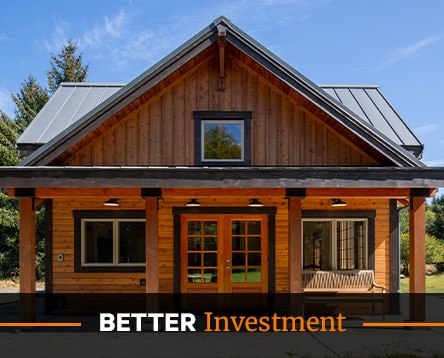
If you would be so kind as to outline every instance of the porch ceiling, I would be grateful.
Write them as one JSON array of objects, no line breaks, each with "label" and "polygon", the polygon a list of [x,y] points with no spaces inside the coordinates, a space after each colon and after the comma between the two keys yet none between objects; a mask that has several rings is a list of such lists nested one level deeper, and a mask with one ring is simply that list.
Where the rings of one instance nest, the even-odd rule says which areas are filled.
[{"label": "porch ceiling", "polygon": [[191,167],[97,167],[93,166],[83,167],[17,167],[0,167],[0,187],[9,188],[49,188],[53,187],[64,188],[84,187],[95,188],[138,188],[142,187],[161,188],[300,188],[432,188],[444,187],[444,168],[420,168],[380,167],[243,167],[237,168],[223,167],[219,168]]}]

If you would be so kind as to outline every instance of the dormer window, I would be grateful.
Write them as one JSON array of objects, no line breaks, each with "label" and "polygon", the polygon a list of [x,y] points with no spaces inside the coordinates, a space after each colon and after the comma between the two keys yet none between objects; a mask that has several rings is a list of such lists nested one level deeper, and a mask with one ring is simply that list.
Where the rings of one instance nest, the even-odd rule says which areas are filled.
[{"label": "dormer window", "polygon": [[247,166],[251,164],[250,155],[251,131],[251,122],[252,112],[202,111],[194,112],[195,128],[195,164],[205,166]]}]

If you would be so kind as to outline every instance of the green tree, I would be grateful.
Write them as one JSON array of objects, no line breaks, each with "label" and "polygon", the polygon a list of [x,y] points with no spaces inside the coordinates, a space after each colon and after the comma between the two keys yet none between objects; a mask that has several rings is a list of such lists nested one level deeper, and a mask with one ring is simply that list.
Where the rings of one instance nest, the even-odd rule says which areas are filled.
[{"label": "green tree", "polygon": [[428,207],[428,209],[433,215],[433,220],[427,226],[427,232],[432,235],[439,239],[444,241],[444,196],[439,196],[441,197],[434,198],[432,202]]},{"label": "green tree", "polygon": [[50,64],[51,68],[47,73],[48,86],[51,93],[54,93],[62,82],[81,82],[86,81],[88,73],[89,64],[83,66],[83,61],[82,54],[77,55],[76,53],[78,49],[77,44],[70,39],[66,43],[62,48],[60,54],[56,55],[51,54]]},{"label": "green tree", "polygon": [[21,84],[21,88],[19,92],[11,95],[16,107],[15,112],[15,121],[19,129],[17,134],[21,134],[31,122],[49,99],[48,91],[40,86],[32,75],[29,75],[27,79]]},{"label": "green tree", "polygon": [[4,112],[0,110],[0,166],[11,166],[16,164],[20,161],[15,148],[16,139],[18,138],[20,129],[16,122],[10,119]]},{"label": "green tree", "polygon": [[[439,263],[444,262],[444,241],[440,240],[433,236],[426,234],[425,242],[426,248],[426,264],[435,264]],[[409,257],[409,233],[400,235],[400,258],[403,271],[408,271]]]}]

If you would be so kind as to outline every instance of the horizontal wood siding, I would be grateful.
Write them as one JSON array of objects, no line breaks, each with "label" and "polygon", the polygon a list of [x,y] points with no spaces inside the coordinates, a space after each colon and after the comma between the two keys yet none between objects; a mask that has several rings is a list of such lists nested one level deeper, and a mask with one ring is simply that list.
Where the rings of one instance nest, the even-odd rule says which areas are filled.
[{"label": "horizontal wood siding", "polygon": [[194,165],[194,132],[193,111],[253,111],[252,124],[251,153],[252,165],[286,166],[327,165],[360,165],[367,166],[378,165],[378,161],[374,159],[357,145],[355,137],[338,126],[332,127],[333,122],[324,120],[325,114],[309,107],[301,97],[290,91],[284,84],[274,81],[270,82],[269,74],[245,62],[245,58],[239,59],[235,50],[228,51],[222,91],[219,87],[219,71],[216,51],[209,52],[207,57],[186,72],[178,71],[156,86],[156,91],[150,91],[112,118],[80,144],[75,145],[71,151],[75,153],[60,164],[71,165]]},{"label": "horizontal wood siding", "polygon": [[[144,292],[145,288],[140,286],[140,279],[145,278],[145,273],[74,273],[74,227],[73,210],[103,210],[103,203],[107,198],[96,198],[94,199],[72,200],[53,199],[53,250],[52,254],[53,268],[53,291],[62,293],[77,292]],[[184,207],[190,198],[188,189],[168,189],[169,195],[165,195],[159,201],[159,282],[160,292],[168,293],[174,291],[174,263],[173,218],[172,211],[173,207]],[[376,210],[375,255],[376,281],[389,288],[389,268],[389,199],[347,199],[347,207],[338,210]],[[276,292],[288,292],[289,288],[288,235],[288,200],[281,196],[268,196],[262,191],[259,199],[268,207],[276,207],[276,236],[275,247],[276,271],[275,282]],[[202,207],[246,207],[251,197],[250,193],[247,189],[246,196],[239,196],[237,191],[230,195],[228,190],[222,190],[219,196],[198,196]],[[302,200],[302,210],[331,210],[330,200],[315,198],[307,198]],[[117,210],[145,210],[145,201],[141,199],[119,199],[121,205]],[[56,259],[58,254],[64,254],[64,261],[60,262]]]}]

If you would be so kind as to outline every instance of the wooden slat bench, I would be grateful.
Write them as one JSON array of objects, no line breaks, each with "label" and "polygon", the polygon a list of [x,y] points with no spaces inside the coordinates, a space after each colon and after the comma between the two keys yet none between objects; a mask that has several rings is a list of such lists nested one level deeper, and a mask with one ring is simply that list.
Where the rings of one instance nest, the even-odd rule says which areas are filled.
[{"label": "wooden slat bench", "polygon": [[374,270],[349,270],[333,271],[311,270],[304,270],[302,274],[302,284],[304,295],[304,305],[307,303],[328,303],[332,302],[339,303],[345,303],[372,302],[372,315],[374,315],[376,303],[380,303],[382,318],[385,319],[385,310],[384,301],[385,287],[374,283]]}]

